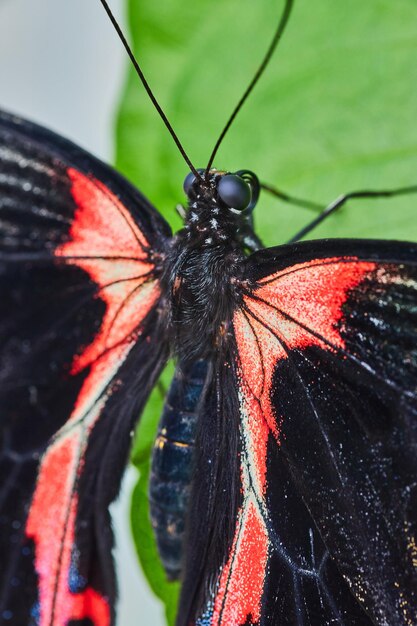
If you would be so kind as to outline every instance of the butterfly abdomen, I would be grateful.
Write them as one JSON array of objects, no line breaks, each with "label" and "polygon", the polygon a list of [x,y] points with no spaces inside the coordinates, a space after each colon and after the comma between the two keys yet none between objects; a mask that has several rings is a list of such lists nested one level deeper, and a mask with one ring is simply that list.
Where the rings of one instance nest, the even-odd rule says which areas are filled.
[{"label": "butterfly abdomen", "polygon": [[153,451],[149,490],[151,519],[154,530],[160,557],[169,580],[178,579],[181,573],[186,514],[188,507],[198,415],[199,404],[207,374],[207,363],[201,360],[186,368],[182,364],[178,365],[166,399]]}]

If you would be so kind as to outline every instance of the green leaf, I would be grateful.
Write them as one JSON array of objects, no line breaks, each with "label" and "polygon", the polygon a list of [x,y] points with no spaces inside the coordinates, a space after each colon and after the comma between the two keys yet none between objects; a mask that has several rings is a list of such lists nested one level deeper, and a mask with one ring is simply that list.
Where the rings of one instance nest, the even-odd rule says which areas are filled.
[{"label": "green leaf", "polygon": [[[295,194],[326,203],[344,192],[365,187],[378,188],[402,186],[416,182],[417,162],[417,91],[415,87],[417,60],[417,6],[414,0],[385,0],[337,2],[330,0],[297,0],[288,29],[268,69],[227,136],[216,161],[217,167],[233,170],[243,168],[253,169],[263,179]],[[205,0],[195,3],[188,0],[167,0],[163,3],[130,0],[130,20],[136,53],[172,124],[196,166],[205,166],[220,130],[254,72],[271,37],[283,4],[277,0]],[[140,187],[172,224],[178,225],[173,207],[184,200],[181,186],[188,169],[131,69],[121,105],[118,126],[117,166]],[[415,198],[398,201],[356,201],[315,232],[313,237],[340,236],[399,238],[416,237]],[[283,242],[310,218],[309,212],[285,206],[271,198],[261,197],[256,213],[257,228],[269,245]]]},{"label": "green leaf", "polygon": [[[253,169],[261,179],[295,195],[327,204],[347,190],[393,188],[417,183],[417,88],[417,5],[415,0],[385,0],[337,2],[330,0],[297,0],[289,26],[267,71],[230,130],[215,161],[216,167],[230,170]],[[129,21],[135,52],[150,83],[195,166],[204,168],[220,131],[256,69],[270,41],[283,5],[283,0],[199,0],[167,0],[157,3],[151,0],[129,0]],[[184,200],[182,183],[188,169],[131,68],[129,71],[117,122],[117,167],[143,191],[176,229],[180,224],[173,207]],[[314,231],[310,237],[367,237],[417,239],[416,196],[392,200],[353,201]],[[314,216],[311,211],[292,207],[262,193],[255,215],[258,232],[268,245],[282,244]],[[147,472],[142,462],[149,450],[149,441],[160,411],[160,398],[153,406],[146,436],[140,431],[134,457],[142,472],[141,485]],[[152,540],[143,534],[142,512],[132,523],[140,554]],[[147,565],[150,580],[159,566]]]}]

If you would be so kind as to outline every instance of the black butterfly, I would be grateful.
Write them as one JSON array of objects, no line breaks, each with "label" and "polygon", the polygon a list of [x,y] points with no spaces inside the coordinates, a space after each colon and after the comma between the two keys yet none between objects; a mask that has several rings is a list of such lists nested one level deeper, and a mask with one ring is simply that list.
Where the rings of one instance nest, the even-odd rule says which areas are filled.
[{"label": "black butterfly", "polygon": [[[161,523],[158,538],[172,576],[181,575],[183,582],[177,625],[376,625],[401,626],[417,623],[416,572],[417,244],[385,241],[331,240],[296,243],[297,239],[345,202],[346,196],[327,209],[289,245],[263,249],[252,228],[252,212],[259,194],[259,179],[251,172],[216,171],[211,164],[228,123],[205,170],[195,170],[173,134],[191,169],[184,186],[188,199],[184,228],[175,235],[149,202],[117,173],[55,134],[8,114],[0,115],[0,402],[2,407],[0,517],[0,615],[3,624],[50,626],[107,626],[114,623],[115,585],[108,506],[116,496],[129,451],[132,428],[167,358],[174,355],[179,362],[157,441],[153,472],[164,480],[153,484],[154,520]],[[263,64],[238,106],[237,111],[259,77],[283,31],[293,4],[289,0]],[[191,471],[191,492],[185,504],[178,489]],[[364,192],[356,195],[386,195],[416,191],[411,188],[389,192]],[[167,504],[173,504],[175,525],[170,528],[168,510]],[[184,451],[179,464],[169,457]]]}]

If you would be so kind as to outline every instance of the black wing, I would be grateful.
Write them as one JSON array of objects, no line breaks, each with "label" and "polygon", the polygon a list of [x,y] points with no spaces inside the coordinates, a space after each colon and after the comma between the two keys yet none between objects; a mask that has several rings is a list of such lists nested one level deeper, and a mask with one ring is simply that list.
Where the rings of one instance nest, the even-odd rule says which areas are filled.
[{"label": "black wing", "polygon": [[[318,241],[261,251],[248,259],[242,304],[234,316],[235,354],[230,356],[225,381],[217,395],[224,424],[218,439],[228,438],[230,452],[213,444],[209,466],[228,467],[229,479],[219,470],[202,489],[196,484],[190,525],[199,551],[190,556],[178,624],[219,625],[353,625],[404,626],[417,623],[417,245],[403,243],[359,241]],[[232,530],[221,529],[206,493],[218,492],[218,504],[232,520]],[[232,446],[225,429],[232,428],[239,437],[239,445]],[[198,517],[202,510],[209,511],[201,526]],[[233,407],[227,406],[225,396],[234,397]]]},{"label": "black wing", "polygon": [[1,416],[0,489],[0,622],[44,626],[85,623],[106,626],[114,622],[115,583],[111,553],[112,538],[107,507],[117,494],[129,450],[132,428],[167,355],[162,318],[157,309],[160,293],[158,275],[170,229],[148,202],[117,173],[67,141],[39,127],[6,114],[0,114],[0,396]]}]

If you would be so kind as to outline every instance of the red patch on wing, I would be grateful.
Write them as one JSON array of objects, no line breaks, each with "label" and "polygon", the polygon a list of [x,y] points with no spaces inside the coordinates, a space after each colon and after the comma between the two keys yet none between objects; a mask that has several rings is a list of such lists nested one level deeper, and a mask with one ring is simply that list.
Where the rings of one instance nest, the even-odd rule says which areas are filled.
[{"label": "red patch on wing", "polygon": [[211,624],[237,625],[245,624],[250,616],[252,622],[256,623],[261,617],[261,601],[268,555],[269,544],[266,530],[262,519],[254,503],[250,502],[240,513],[235,536],[229,559],[221,574],[219,586],[215,601]]},{"label": "red patch on wing", "polygon": [[[260,281],[260,286],[254,290],[254,295],[293,319],[296,324],[302,324],[338,347],[344,346],[336,326],[342,315],[342,307],[349,291],[357,286],[368,273],[376,269],[376,264],[346,257],[347,258],[329,258],[297,265],[279,272]],[[318,342],[311,335],[296,328],[292,328],[287,335],[288,348],[303,348]],[[280,325],[286,324],[283,319]]]},{"label": "red patch on wing", "polygon": [[70,240],[56,250],[55,257],[66,258],[68,263],[73,263],[87,272],[100,290],[98,295],[106,304],[105,314],[100,330],[95,339],[75,360],[73,366],[74,371],[79,371],[92,362],[106,350],[127,339],[144,316],[140,314],[143,307],[143,292],[141,288],[153,267],[146,252],[148,243],[127,210],[113,194],[101,183],[70,169],[68,174],[73,183],[71,191],[77,207],[70,233]]},{"label": "red patch on wing", "polygon": [[70,620],[89,618],[95,626],[109,626],[111,618],[110,606],[107,599],[88,586],[81,593],[72,593],[69,588],[69,576],[74,543],[78,500],[77,493],[77,482],[83,468],[83,462],[89,435],[100,415],[112,390],[110,383],[136,341],[142,322],[159,297],[159,287],[156,281],[148,279],[153,266],[146,254],[147,241],[124,206],[102,183],[70,169],[67,173],[72,181],[72,194],[77,207],[70,233],[70,239],[56,250],[55,257],[69,264],[74,264],[86,271],[97,286],[97,295],[105,304],[105,312],[93,341],[74,356],[71,373],[76,374],[84,369],[88,371],[71,414],[66,424],[55,437],[42,458],[25,533],[35,542],[35,565],[39,580],[40,617],[38,626],[62,626]]},{"label": "red patch on wing", "polygon": [[210,622],[212,626],[240,626],[250,619],[255,623],[260,619],[262,598],[270,545],[266,528],[267,508],[264,501],[267,487],[267,445],[271,433],[279,444],[279,416],[275,415],[271,400],[271,389],[275,368],[279,360],[287,358],[288,351],[315,345],[327,350],[335,350],[345,346],[336,326],[343,314],[342,308],[350,290],[356,287],[368,273],[375,269],[375,264],[350,258],[338,259],[330,258],[294,266],[263,279],[252,293],[244,297],[244,306],[234,314],[234,327],[239,357],[239,383],[241,398],[241,424],[242,446],[241,469],[243,502],[236,521],[235,539],[226,564],[220,574],[218,588],[214,602],[214,610]]},{"label": "red patch on wing", "polygon": [[336,325],[342,317],[342,308],[349,291],[358,285],[364,276],[375,269],[375,264],[354,259],[329,259],[296,265],[264,279],[251,295],[245,296],[244,303],[247,308],[247,314],[242,309],[236,312],[234,322],[245,396],[253,411],[257,411],[266,420],[271,431],[278,440],[279,426],[270,401],[271,384],[277,362],[287,357],[287,352],[293,349],[304,349],[315,344],[327,350],[345,347]]},{"label": "red patch on wing", "polygon": [[26,534],[35,542],[36,569],[39,579],[40,617],[39,626],[52,624],[63,625],[74,619],[90,618],[96,626],[110,626],[110,608],[107,600],[90,587],[77,594],[71,594],[68,589],[72,552],[74,546],[75,524],[78,500],[73,478],[78,475],[79,453],[83,447],[80,439],[81,433],[79,429],[73,433],[54,443],[43,458],[41,468],[26,527]]}]

